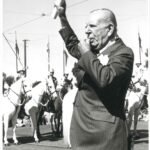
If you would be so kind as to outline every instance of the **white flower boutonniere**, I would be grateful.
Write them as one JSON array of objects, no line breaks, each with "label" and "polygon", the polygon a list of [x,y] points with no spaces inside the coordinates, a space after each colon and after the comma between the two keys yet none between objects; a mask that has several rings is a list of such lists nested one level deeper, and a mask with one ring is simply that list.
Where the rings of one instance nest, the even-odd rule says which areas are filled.
[{"label": "white flower boutonniere", "polygon": [[103,65],[107,65],[107,64],[109,60],[109,59],[108,55],[103,55],[102,53],[99,57],[98,55],[98,58],[101,64]]}]

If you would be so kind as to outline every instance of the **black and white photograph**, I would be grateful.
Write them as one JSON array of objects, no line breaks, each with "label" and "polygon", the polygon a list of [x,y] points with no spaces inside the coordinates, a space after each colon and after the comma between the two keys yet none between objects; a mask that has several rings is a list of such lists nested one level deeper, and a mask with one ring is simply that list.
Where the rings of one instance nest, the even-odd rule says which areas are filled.
[{"label": "black and white photograph", "polygon": [[5,150],[149,150],[149,97],[149,58],[150,42],[149,27],[149,0],[2,0],[1,5],[2,10],[1,19],[2,30],[1,33],[1,91],[0,110],[1,116],[0,149]]}]

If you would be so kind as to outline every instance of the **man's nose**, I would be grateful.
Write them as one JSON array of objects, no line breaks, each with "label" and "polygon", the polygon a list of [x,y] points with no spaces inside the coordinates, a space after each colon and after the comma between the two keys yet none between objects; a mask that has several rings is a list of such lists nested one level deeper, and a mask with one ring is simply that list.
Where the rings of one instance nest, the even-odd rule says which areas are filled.
[{"label": "man's nose", "polygon": [[88,36],[91,32],[91,30],[89,26],[86,26],[85,28],[85,32]]}]

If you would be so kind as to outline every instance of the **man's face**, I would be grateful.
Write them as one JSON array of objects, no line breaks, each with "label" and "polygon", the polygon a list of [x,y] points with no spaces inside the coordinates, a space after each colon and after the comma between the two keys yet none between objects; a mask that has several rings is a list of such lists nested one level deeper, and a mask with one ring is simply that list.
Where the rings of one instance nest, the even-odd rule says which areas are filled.
[{"label": "man's face", "polygon": [[108,25],[106,22],[105,23],[102,17],[100,20],[100,17],[94,13],[93,13],[91,14],[90,15],[88,21],[85,28],[85,32],[87,36],[87,38],[89,41],[90,46],[92,51],[95,51],[97,54],[107,43],[109,38],[108,34],[109,30]]}]

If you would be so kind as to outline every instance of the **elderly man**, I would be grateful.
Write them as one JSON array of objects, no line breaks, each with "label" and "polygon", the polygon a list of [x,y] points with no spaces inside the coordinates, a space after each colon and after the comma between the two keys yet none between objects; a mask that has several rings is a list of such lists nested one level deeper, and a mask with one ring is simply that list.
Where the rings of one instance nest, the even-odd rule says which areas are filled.
[{"label": "elderly man", "polygon": [[73,73],[77,80],[78,90],[75,98],[72,119],[71,123],[70,132],[71,145],[73,150],[128,150],[128,134],[125,115],[124,110],[124,105],[125,97],[132,74],[133,67],[134,55],[131,49],[124,44],[122,40],[118,37],[117,32],[117,24],[115,16],[111,10],[107,9],[99,9],[95,10],[90,13],[89,18],[85,27],[85,32],[88,38],[83,42],[79,41],[77,37],[70,26],[66,16],[66,5],[65,0],[60,6],[56,5],[62,27],[60,33],[65,43],[69,53],[79,61],[74,66]]}]

